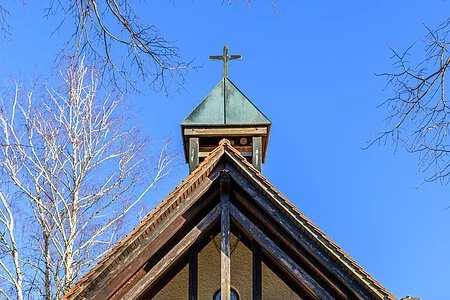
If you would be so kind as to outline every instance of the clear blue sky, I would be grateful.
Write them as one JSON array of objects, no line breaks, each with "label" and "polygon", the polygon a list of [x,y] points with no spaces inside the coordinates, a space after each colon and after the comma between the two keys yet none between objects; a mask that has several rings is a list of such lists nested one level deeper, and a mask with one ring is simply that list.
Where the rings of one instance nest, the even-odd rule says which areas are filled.
[{"label": "clear blue sky", "polygon": [[[230,78],[273,122],[267,160],[262,173],[323,230],[390,291],[400,298],[408,294],[426,299],[450,299],[450,210],[444,210],[450,203],[447,186],[424,184],[424,174],[417,172],[418,158],[403,151],[394,152],[390,147],[374,147],[368,150],[361,150],[367,141],[382,128],[381,122],[387,111],[375,108],[389,95],[389,90],[383,91],[384,81],[372,73],[391,70],[388,46],[402,50],[426,34],[422,22],[434,26],[449,17],[450,3],[442,1],[277,1],[281,15],[274,14],[269,1],[254,1],[250,10],[242,0],[229,6],[218,1],[148,1],[141,9],[142,16],[149,24],[156,24],[167,38],[175,41],[185,59],[195,58],[195,64],[204,66],[187,74],[185,91],[168,99],[149,90],[143,96],[129,96],[136,111],[136,120],[157,143],[167,136],[173,136],[175,150],[181,151],[179,123],[221,78],[221,63],[208,61],[208,55],[221,54],[222,45],[227,42],[231,52],[243,54],[244,60],[230,62]],[[57,19],[45,20],[41,1],[30,1],[24,6],[15,5],[15,1],[6,1],[11,8],[11,24],[14,28],[13,41],[4,41],[0,47],[0,76],[26,77],[30,74],[49,74],[54,57],[64,38],[64,32],[49,36]],[[163,198],[188,172],[187,166],[180,164],[175,175],[147,201],[154,203]]]}]

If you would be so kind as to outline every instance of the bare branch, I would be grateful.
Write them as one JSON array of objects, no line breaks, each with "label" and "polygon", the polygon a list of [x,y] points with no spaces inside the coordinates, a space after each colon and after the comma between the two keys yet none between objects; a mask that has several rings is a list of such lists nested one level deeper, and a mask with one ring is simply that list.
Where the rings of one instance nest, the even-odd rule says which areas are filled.
[{"label": "bare branch", "polygon": [[[405,51],[401,53],[391,49],[395,71],[376,75],[387,78],[387,85],[393,89],[393,96],[381,104],[391,111],[385,120],[387,129],[376,136],[368,145],[391,142],[397,147],[399,144],[405,147],[408,151],[419,154],[421,170],[429,174],[427,181],[439,180],[447,182],[448,178],[448,169],[450,165],[449,156],[450,146],[448,138],[450,108],[446,99],[446,75],[450,62],[449,48],[450,44],[447,38],[450,27],[450,18],[433,30],[425,26],[428,32],[424,42],[423,55],[421,59],[415,59],[418,55],[412,45]],[[417,63],[412,63],[409,59],[414,59]]]},{"label": "bare branch", "polygon": [[[40,97],[36,96],[37,91],[23,93],[18,83],[9,99],[0,99],[0,170],[8,180],[8,187],[14,190],[23,198],[37,229],[29,233],[33,242],[28,250],[30,254],[26,265],[32,269],[26,275],[33,274],[32,278],[28,277],[22,280],[28,284],[27,288],[47,299],[58,298],[103,255],[112,247],[127,229],[125,221],[156,183],[168,174],[172,159],[165,146],[160,155],[153,175],[147,172],[150,162],[149,157],[145,155],[147,142],[136,127],[131,126],[124,113],[121,95],[100,90],[99,73],[87,67],[82,60],[63,74],[64,83],[60,89],[44,88]],[[0,210],[0,222],[7,224],[11,217],[7,211]],[[8,276],[15,285],[15,275],[11,272]],[[8,242],[8,249],[18,248]]]}]

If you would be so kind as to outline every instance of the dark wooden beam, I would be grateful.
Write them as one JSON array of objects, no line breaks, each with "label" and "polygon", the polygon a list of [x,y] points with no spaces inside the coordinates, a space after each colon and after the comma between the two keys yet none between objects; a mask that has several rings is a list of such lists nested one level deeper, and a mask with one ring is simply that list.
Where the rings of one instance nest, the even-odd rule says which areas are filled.
[{"label": "dark wooden beam", "polygon": [[198,294],[198,249],[197,244],[194,244],[191,249],[189,253],[189,300],[197,300]]},{"label": "dark wooden beam", "polygon": [[221,213],[221,300],[230,300],[231,294],[231,272],[230,249],[230,176],[227,170],[222,170],[220,177],[220,183]]},{"label": "dark wooden beam", "polygon": [[345,300],[353,299],[354,295],[350,290],[341,284],[337,285],[334,281],[328,278],[335,275],[329,275],[325,274],[316,259],[310,255],[298,249],[299,245],[286,233],[284,229],[280,227],[276,224],[253,204],[251,200],[244,197],[241,193],[233,191],[232,195],[234,196],[238,204],[245,208],[248,212],[256,217],[259,223],[258,226],[262,225],[264,232],[270,234],[277,239],[281,241],[286,248],[285,251],[295,256],[295,260],[299,260],[311,270],[315,273],[318,278],[331,289],[337,298]]},{"label": "dark wooden beam", "polygon": [[262,157],[263,159],[262,150],[262,136],[252,137],[252,146],[253,144],[252,151],[252,162],[253,166],[258,170],[261,171]]},{"label": "dark wooden beam", "polygon": [[189,139],[189,143],[188,156],[190,172],[191,172],[198,166],[199,162],[199,138],[197,137],[190,137]]},{"label": "dark wooden beam", "polygon": [[178,259],[195,243],[204,232],[208,230],[211,226],[219,217],[221,210],[221,206],[218,205],[212,210],[179,242],[157,263],[137,282],[128,291],[121,299],[128,300],[136,299],[144,293],[147,288],[151,287],[152,283],[154,283],[162,273],[168,269]]},{"label": "dark wooden beam", "polygon": [[[94,300],[100,300],[109,298],[135,273],[147,262],[149,258],[183,226],[187,220],[186,216],[182,216],[195,204],[198,199],[204,195],[219,176],[223,166],[218,166],[215,170],[196,187],[182,203],[178,204],[177,209],[171,216],[162,221],[152,231],[146,239],[142,241],[140,248],[128,253],[127,261],[119,264],[106,276],[94,290],[90,292],[89,297]],[[195,211],[204,207],[216,195],[211,195],[204,199]],[[168,203],[167,207],[171,207],[176,200],[178,199],[174,198],[171,203]],[[101,269],[107,268],[110,264],[105,264]],[[88,285],[90,281],[95,280],[95,276],[89,281],[84,284]],[[160,210],[159,214],[164,214],[164,209]],[[127,245],[125,244],[122,251],[125,251]],[[135,242],[132,239],[130,243]],[[110,261],[114,261],[113,257]],[[157,218],[158,214],[154,217]]]},{"label": "dark wooden beam", "polygon": [[252,273],[253,281],[252,279],[253,300],[261,300],[262,298],[262,263],[261,246],[254,240],[253,239],[252,246]]},{"label": "dark wooden beam", "polygon": [[116,270],[108,275],[108,280],[103,285],[99,287],[89,296],[94,300],[108,299],[139,270],[145,265],[147,261],[169,241],[183,226],[210,202],[218,193],[214,192],[206,197],[199,205],[192,207],[201,196],[203,196],[218,176],[218,174],[211,179],[207,177],[191,194],[181,205],[180,203],[177,210],[172,216],[161,223],[158,226],[146,240],[142,241],[141,250],[130,252],[127,262],[120,266],[116,267]]},{"label": "dark wooden beam", "polygon": [[[231,165],[227,164],[226,168],[229,170],[230,175],[234,182],[240,186],[253,200],[271,216],[276,223],[289,233],[289,235],[305,249],[332,273],[348,288],[351,290],[357,295],[358,299],[367,299],[374,298],[372,294],[364,289],[361,285],[356,283],[344,270],[333,261],[321,250],[317,249],[317,247],[303,231],[295,225],[282,213],[280,209],[271,202],[256,188]],[[289,208],[282,208],[285,209],[289,211]]]},{"label": "dark wooden beam", "polygon": [[324,300],[330,300],[335,299],[322,287],[289,256],[283,251],[252,222],[232,204],[230,204],[230,212],[232,216],[241,227],[241,229],[247,232],[260,244],[262,248],[279,262],[293,277],[297,279],[299,284],[303,286],[310,293],[313,298],[311,299]]}]

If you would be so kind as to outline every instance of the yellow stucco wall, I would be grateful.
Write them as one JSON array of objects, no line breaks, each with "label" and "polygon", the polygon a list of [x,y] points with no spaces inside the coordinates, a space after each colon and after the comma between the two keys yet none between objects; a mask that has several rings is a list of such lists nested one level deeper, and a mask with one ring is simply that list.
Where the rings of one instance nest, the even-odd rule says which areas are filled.
[{"label": "yellow stucco wall", "polygon": [[158,293],[153,299],[156,300],[184,300],[188,299],[188,266],[186,265],[164,288],[160,291]]},{"label": "yellow stucco wall", "polygon": [[280,300],[285,299],[287,300],[302,299],[288,286],[269,268],[263,263],[262,268],[262,278],[263,300]]},{"label": "yellow stucco wall", "polygon": [[[220,244],[220,236],[214,237],[215,245],[212,241],[208,244],[200,252],[198,258],[199,285],[198,290],[198,300],[212,300],[214,294],[220,287],[220,254],[217,248]],[[234,249],[231,256],[231,285],[239,294],[241,299],[251,299],[252,293],[252,252],[241,242],[233,234],[231,237],[231,246]]]},{"label": "yellow stucco wall", "polygon": [[[199,253],[198,258],[198,300],[212,300],[215,293],[220,287],[220,254],[217,248],[220,244],[220,236],[216,236],[213,241],[209,242]],[[231,239],[232,250],[234,248],[231,257],[231,285],[239,294],[241,300],[248,300],[252,299],[252,252],[232,234]],[[262,265],[263,297],[264,300],[289,300],[300,299],[283,281],[264,264]],[[185,266],[154,298],[156,300],[184,300],[188,299],[188,266]]]}]

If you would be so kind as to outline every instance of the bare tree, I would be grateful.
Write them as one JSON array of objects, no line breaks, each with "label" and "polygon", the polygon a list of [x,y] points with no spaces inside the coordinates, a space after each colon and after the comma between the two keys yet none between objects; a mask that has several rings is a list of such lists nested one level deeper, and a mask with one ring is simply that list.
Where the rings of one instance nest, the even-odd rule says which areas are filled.
[{"label": "bare tree", "polygon": [[62,52],[63,56],[70,55],[72,59],[77,60],[81,57],[87,57],[106,73],[108,80],[120,87],[122,82],[134,89],[138,88],[138,80],[145,82],[158,91],[168,92],[167,74],[178,84],[183,82],[183,72],[190,64],[181,61],[178,49],[173,43],[164,37],[155,25],[147,25],[136,12],[136,4],[128,0],[107,0],[103,1],[89,0],[72,0],[70,1],[52,1],[47,10],[48,14],[55,14],[64,16],[60,26],[63,26],[67,18],[73,31]]},{"label": "bare tree", "polygon": [[[139,130],[131,125],[121,109],[122,97],[111,93],[104,95],[98,84],[100,75],[82,63],[70,67],[64,77],[62,88],[56,89],[46,88],[39,97],[35,91],[23,94],[20,86],[16,84],[13,95],[0,101],[0,168],[8,182],[8,188],[17,194],[16,200],[21,202],[23,216],[15,216],[9,208],[5,197],[1,199],[3,206],[0,211],[2,226],[8,229],[8,240],[4,239],[4,244],[12,249],[9,255],[14,264],[5,265],[4,269],[18,295],[26,289],[29,294],[47,299],[58,298],[101,257],[106,253],[129,228],[126,224],[129,213],[138,209],[137,205],[158,180],[166,176],[172,157],[168,154],[166,145],[160,155],[152,172],[145,152],[147,141],[141,137]],[[12,224],[19,222],[33,222],[22,239],[30,241],[27,245],[15,245]],[[27,270],[21,278],[21,271],[26,264]],[[19,256],[23,258],[21,266]]]},{"label": "bare tree", "polygon": [[[177,89],[184,81],[184,71],[190,67],[190,63],[182,60],[177,47],[159,31],[157,27],[143,20],[138,13],[137,4],[129,0],[72,0],[68,1],[50,0],[43,10],[47,17],[55,17],[61,20],[54,32],[62,30],[71,32],[62,46],[56,62],[76,62],[81,58],[96,66],[101,72],[105,81],[113,84],[123,91],[130,88],[134,91],[138,91],[139,83],[147,85],[158,91],[162,91],[167,94],[172,86]],[[0,3],[0,35],[7,38],[11,35],[11,27],[9,21],[10,14],[8,9],[5,5]]]},{"label": "bare tree", "polygon": [[391,111],[386,119],[386,130],[382,132],[368,144],[392,142],[396,145],[405,146],[408,151],[420,154],[420,169],[428,174],[427,181],[441,180],[446,183],[450,180],[450,141],[449,137],[450,107],[446,97],[447,87],[447,73],[450,62],[448,33],[450,29],[450,18],[435,29],[426,28],[428,32],[425,38],[423,52],[414,52],[414,45],[401,53],[391,49],[395,71],[379,74],[387,79],[388,86],[393,88],[393,96],[382,104]]}]

